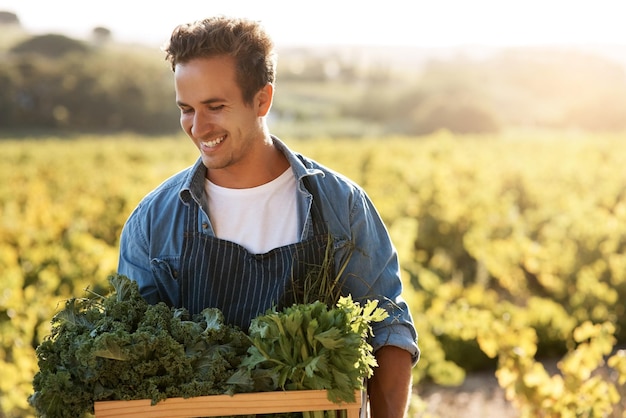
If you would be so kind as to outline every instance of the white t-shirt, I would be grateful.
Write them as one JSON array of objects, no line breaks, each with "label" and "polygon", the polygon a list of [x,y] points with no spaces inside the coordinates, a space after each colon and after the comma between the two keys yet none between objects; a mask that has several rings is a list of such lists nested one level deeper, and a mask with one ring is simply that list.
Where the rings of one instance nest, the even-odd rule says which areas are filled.
[{"label": "white t-shirt", "polygon": [[234,242],[242,246],[254,254],[264,254],[275,248],[298,242],[297,210],[296,203],[296,179],[290,167],[282,175],[270,182],[257,187],[242,189],[231,189],[218,186],[206,180],[205,187],[208,197],[209,216],[215,233],[218,238]]}]

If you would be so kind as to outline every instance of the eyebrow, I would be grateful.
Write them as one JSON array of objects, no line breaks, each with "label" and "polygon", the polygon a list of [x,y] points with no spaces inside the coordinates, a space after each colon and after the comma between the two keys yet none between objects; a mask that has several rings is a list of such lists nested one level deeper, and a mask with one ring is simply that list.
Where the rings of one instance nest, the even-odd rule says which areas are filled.
[{"label": "eyebrow", "polygon": [[[217,98],[211,98],[202,101],[201,104],[206,105],[208,105],[220,102],[225,102],[226,100],[227,99]],[[177,100],[176,103],[179,107],[192,107],[186,103],[179,100]]]}]

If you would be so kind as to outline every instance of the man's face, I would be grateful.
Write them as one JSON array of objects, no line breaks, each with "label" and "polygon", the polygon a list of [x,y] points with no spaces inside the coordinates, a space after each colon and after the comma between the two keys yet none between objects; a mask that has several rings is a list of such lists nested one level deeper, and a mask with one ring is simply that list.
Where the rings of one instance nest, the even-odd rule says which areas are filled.
[{"label": "man's face", "polygon": [[210,170],[228,170],[233,173],[237,170],[245,170],[257,148],[263,144],[264,135],[262,117],[266,115],[271,104],[271,86],[261,89],[254,97],[251,104],[244,103],[240,87],[236,82],[235,63],[233,57],[223,56],[207,58],[198,58],[185,63],[177,64],[175,70],[175,80],[176,100],[181,112],[180,122],[183,129],[200,151],[203,163]]}]

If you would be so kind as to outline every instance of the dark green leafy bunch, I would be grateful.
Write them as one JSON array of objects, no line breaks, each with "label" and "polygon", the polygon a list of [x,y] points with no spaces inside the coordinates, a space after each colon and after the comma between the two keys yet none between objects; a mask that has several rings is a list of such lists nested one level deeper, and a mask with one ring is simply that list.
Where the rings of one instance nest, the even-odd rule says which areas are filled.
[{"label": "dark green leafy bunch", "polygon": [[363,388],[365,378],[371,377],[374,368],[377,364],[370,344],[366,341],[372,332],[370,323],[384,320],[388,314],[385,310],[377,307],[378,301],[369,301],[362,307],[349,296],[340,298],[335,308],[330,308],[324,303],[318,301],[310,304],[295,304],[279,312],[271,311],[254,319],[250,325],[249,335],[253,342],[239,372],[231,378],[231,382],[254,384],[254,373],[260,370],[264,373],[272,375],[277,388],[289,390],[328,390],[328,399],[334,402],[355,402],[354,392]]},{"label": "dark green leafy bunch", "polygon": [[77,418],[93,411],[94,402],[104,400],[152,399],[153,403],[168,397],[187,397],[217,394],[232,393],[235,387],[226,383],[240,365],[242,359],[251,344],[246,334],[237,328],[225,325],[221,311],[207,308],[199,315],[191,317],[185,309],[175,309],[162,304],[150,305],[140,296],[136,282],[116,274],[108,279],[115,290],[109,296],[67,300],[65,308],[53,317],[51,333],[37,349],[39,369],[33,381],[34,392],[28,400],[41,417]]}]

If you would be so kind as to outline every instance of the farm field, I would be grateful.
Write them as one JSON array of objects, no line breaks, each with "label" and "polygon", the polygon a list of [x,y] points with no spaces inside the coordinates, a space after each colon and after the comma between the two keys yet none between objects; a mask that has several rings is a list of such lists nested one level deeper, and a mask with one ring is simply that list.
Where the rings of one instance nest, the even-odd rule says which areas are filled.
[{"label": "farm field", "polygon": [[[415,399],[411,417],[447,416],[434,405],[450,392],[478,394],[471,388],[474,376],[487,376],[500,398],[483,397],[521,417],[624,417],[626,405],[626,335],[626,135],[579,135],[571,133],[504,134],[499,136],[455,136],[443,132],[419,138],[285,140],[288,145],[353,179],[365,188],[379,210],[400,253],[406,297],[418,328],[422,358],[414,371]],[[107,276],[116,270],[118,238],[124,221],[141,198],[161,181],[195,162],[197,151],[185,137],[159,138],[122,135],[111,137],[90,136],[66,141],[60,138],[4,140],[0,142],[0,347],[0,417],[34,417],[27,401],[37,367],[35,348],[50,331],[50,319],[68,297],[85,295],[85,290],[106,291]]]}]

